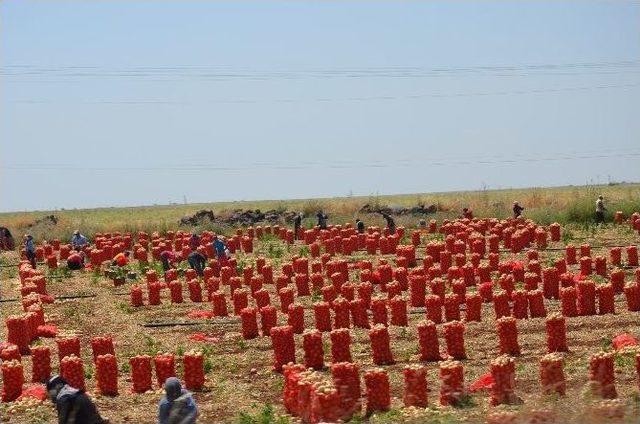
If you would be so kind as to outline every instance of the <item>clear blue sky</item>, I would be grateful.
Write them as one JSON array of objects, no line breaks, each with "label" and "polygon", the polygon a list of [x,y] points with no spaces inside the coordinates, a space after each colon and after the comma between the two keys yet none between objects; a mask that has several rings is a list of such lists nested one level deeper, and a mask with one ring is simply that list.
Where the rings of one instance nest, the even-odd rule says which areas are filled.
[{"label": "clear blue sky", "polygon": [[0,207],[2,211],[183,202],[183,195],[190,202],[380,194],[574,184],[612,180],[640,181],[640,3],[636,2],[360,2],[247,3],[193,2],[35,2],[11,0],[0,3],[2,55],[0,149]]}]

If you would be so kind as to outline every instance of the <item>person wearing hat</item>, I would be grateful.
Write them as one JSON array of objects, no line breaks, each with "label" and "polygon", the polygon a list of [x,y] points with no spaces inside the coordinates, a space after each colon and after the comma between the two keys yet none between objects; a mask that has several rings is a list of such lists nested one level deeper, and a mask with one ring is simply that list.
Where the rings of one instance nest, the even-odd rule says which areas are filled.
[{"label": "person wearing hat", "polygon": [[55,406],[57,411],[58,419],[58,424],[108,424],[108,421],[101,417],[95,405],[83,390],[78,389],[71,386],[61,376],[55,375],[46,382],[46,388],[50,399]]},{"label": "person wearing hat", "polygon": [[159,403],[158,410],[158,424],[195,424],[199,411],[191,393],[182,388],[180,381],[175,377],[169,377],[165,382],[165,394]]},{"label": "person wearing hat", "polygon": [[605,208],[602,195],[600,195],[596,201],[596,208],[595,213],[596,223],[604,223],[605,221],[605,216],[604,214],[607,209]]},{"label": "person wearing hat", "polygon": [[80,250],[84,248],[84,247],[88,245],[88,239],[77,230],[75,230],[71,239],[71,242],[72,248],[76,250]]},{"label": "person wearing hat", "polygon": [[513,215],[514,219],[516,219],[521,215],[523,210],[524,210],[524,207],[520,206],[518,201],[514,201],[513,206]]},{"label": "person wearing hat", "polygon": [[32,235],[26,233],[23,238],[24,240],[24,244],[25,254],[33,269],[36,269],[36,253],[35,244]]}]

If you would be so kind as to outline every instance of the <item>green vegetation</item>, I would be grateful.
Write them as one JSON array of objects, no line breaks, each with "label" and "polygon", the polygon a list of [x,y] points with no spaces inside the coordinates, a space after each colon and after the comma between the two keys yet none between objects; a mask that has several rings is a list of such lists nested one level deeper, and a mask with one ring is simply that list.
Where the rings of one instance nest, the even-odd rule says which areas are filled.
[{"label": "green vegetation", "polygon": [[[590,225],[594,224],[595,199],[601,194],[605,197],[605,204],[608,210],[607,219],[611,220],[614,212],[620,210],[627,216],[634,211],[640,210],[640,184],[616,184],[611,185],[470,191],[464,192],[407,194],[405,195],[369,196],[280,201],[250,201],[144,207],[86,209],[6,213],[0,214],[0,221],[15,234],[23,234],[29,224],[47,214],[55,214],[59,220],[55,227],[33,227],[29,230],[37,240],[58,238],[65,241],[76,228],[91,237],[96,233],[112,231],[130,232],[145,231],[149,233],[180,229],[191,231],[193,227],[180,227],[179,218],[202,209],[212,209],[216,215],[224,215],[235,209],[273,209],[302,211],[305,216],[303,224],[309,226],[315,223],[314,214],[321,209],[329,215],[330,222],[352,222],[357,217],[363,218],[366,225],[383,225],[379,215],[363,215],[358,212],[363,205],[412,207],[418,204],[435,205],[438,212],[424,217],[440,220],[457,217],[463,207],[470,207],[477,217],[489,216],[510,217],[512,201],[517,200],[525,207],[524,215],[543,224],[555,222]],[[231,228],[215,223],[200,225],[196,230],[211,230],[220,233],[229,233]],[[398,225],[415,226],[419,216],[403,216],[396,219]],[[265,235],[265,240],[275,236]]]},{"label": "green vegetation", "polygon": [[237,421],[238,424],[286,424],[290,423],[289,417],[276,416],[272,405],[266,403],[261,410],[251,413],[241,412]]}]

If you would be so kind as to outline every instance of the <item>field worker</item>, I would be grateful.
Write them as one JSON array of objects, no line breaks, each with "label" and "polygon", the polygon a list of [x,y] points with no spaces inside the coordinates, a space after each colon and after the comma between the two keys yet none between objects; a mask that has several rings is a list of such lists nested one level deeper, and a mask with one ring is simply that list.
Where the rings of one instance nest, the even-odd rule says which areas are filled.
[{"label": "field worker", "polygon": [[518,201],[514,201],[513,206],[513,217],[515,218],[519,218],[517,217],[521,216],[522,212],[524,209],[524,207],[520,206]]},{"label": "field worker", "polygon": [[219,236],[214,236],[213,243],[213,247],[216,253],[216,257],[220,260],[224,260],[227,259],[227,247],[222,236],[218,237]]},{"label": "field worker", "polygon": [[294,218],[293,222],[294,224],[294,235],[295,239],[298,239],[302,221],[302,216],[299,212]]},{"label": "field worker", "polygon": [[191,268],[195,270],[199,277],[203,277],[203,271],[206,265],[206,257],[197,251],[194,251],[189,254],[187,259],[189,264]]},{"label": "field worker", "polygon": [[420,221],[419,219],[419,223],[418,227],[422,230],[426,229],[427,228],[427,224],[425,219],[421,219]]},{"label": "field worker", "polygon": [[24,234],[24,247],[26,256],[34,270],[36,267],[36,261],[35,244],[32,235],[28,234]]},{"label": "field worker", "polygon": [[596,219],[596,223],[603,223],[605,222],[605,218],[604,214],[607,209],[605,208],[602,195],[600,195],[596,201],[596,208],[595,213]]},{"label": "field worker", "polygon": [[473,214],[472,210],[466,207],[461,211],[463,212],[462,217],[471,220],[473,219]]},{"label": "field worker", "polygon": [[120,253],[119,253],[114,257],[112,261],[112,265],[116,265],[120,267],[126,266],[129,262],[130,251],[125,251]]},{"label": "field worker", "polygon": [[191,250],[194,251],[199,247],[200,243],[200,238],[198,234],[194,232],[193,232],[189,240],[189,245]]},{"label": "field worker", "polygon": [[160,253],[160,258],[162,263],[163,269],[165,273],[171,268],[173,267],[177,259],[175,253],[171,250],[165,250]]},{"label": "field worker", "polygon": [[316,215],[318,222],[317,220],[317,225],[318,225],[320,229],[327,229],[328,216],[321,211],[317,211],[319,212]]},{"label": "field worker", "polygon": [[108,421],[103,419],[98,412],[94,404],[84,391],[71,387],[64,379],[55,374],[46,384],[47,391],[50,399],[56,407],[58,418],[58,424],[108,424]]},{"label": "field worker", "polygon": [[76,250],[80,250],[86,246],[87,246],[89,242],[87,238],[78,231],[80,230],[76,230],[73,234],[71,241],[72,248]]},{"label": "field worker", "polygon": [[384,219],[385,219],[387,227],[389,228],[390,234],[395,234],[396,229],[396,225],[394,219],[388,214],[384,212],[380,213]]},{"label": "field worker", "polygon": [[358,233],[362,234],[363,233],[365,232],[365,226],[364,222],[359,219],[356,219],[356,226]]},{"label": "field worker", "polygon": [[158,424],[195,424],[199,411],[191,393],[182,388],[180,381],[175,377],[168,377],[165,383],[165,394],[159,403],[158,412]]},{"label": "field worker", "polygon": [[85,254],[82,250],[78,251],[75,251],[68,256],[67,261],[67,268],[71,270],[79,270],[84,268]]}]

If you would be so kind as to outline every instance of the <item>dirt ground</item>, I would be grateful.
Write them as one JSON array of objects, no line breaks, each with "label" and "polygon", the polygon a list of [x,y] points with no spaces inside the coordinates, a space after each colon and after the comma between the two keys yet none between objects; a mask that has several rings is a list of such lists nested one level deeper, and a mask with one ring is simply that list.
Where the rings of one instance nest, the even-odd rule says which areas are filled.
[{"label": "dirt ground", "polygon": [[[199,422],[260,422],[257,417],[267,404],[273,404],[276,416],[284,414],[282,399],[283,376],[272,371],[271,340],[266,337],[245,341],[241,336],[239,319],[235,317],[202,320],[198,325],[144,328],[143,323],[189,321],[186,314],[193,309],[211,309],[209,304],[195,304],[189,301],[185,286],[185,303],[171,304],[167,292],[163,292],[163,305],[137,308],[129,307],[129,285],[115,288],[107,277],[76,271],[68,277],[48,280],[48,292],[54,296],[90,294],[96,297],[62,300],[45,306],[46,319],[58,325],[61,335],[80,336],[88,391],[95,400],[102,415],[114,423],[155,423],[160,391],[131,395],[128,359],[138,354],[153,354],[164,351],[180,354],[193,348],[202,350],[207,357],[205,390],[194,394],[201,413]],[[484,422],[488,411],[519,411],[522,422],[530,422],[544,411],[552,411],[556,417],[552,422],[601,422],[605,420],[597,401],[592,399],[587,388],[589,355],[598,351],[617,334],[628,332],[640,338],[640,314],[628,312],[623,295],[616,295],[616,315],[567,318],[567,335],[570,352],[565,355],[565,371],[567,379],[567,397],[560,399],[539,395],[538,360],[546,351],[544,318],[518,320],[519,338],[522,354],[516,358],[516,390],[524,403],[511,407],[489,408],[487,392],[474,393],[464,407],[455,409],[438,407],[438,368],[436,363],[427,363],[431,408],[423,410],[402,409],[402,370],[405,365],[419,362],[416,324],[425,317],[423,308],[410,309],[409,326],[405,328],[391,326],[390,331],[395,364],[383,367],[389,372],[392,390],[392,411],[367,418],[357,417],[352,422]],[[498,355],[493,306],[485,303],[482,310],[483,322],[466,324],[465,343],[469,359],[463,361],[467,385],[489,370],[489,361]],[[97,395],[90,344],[91,337],[104,334],[113,335],[119,368],[119,394],[116,398]],[[640,422],[638,382],[632,355],[619,354],[616,359],[616,381],[620,400],[617,406],[625,410],[623,422]],[[57,423],[52,405],[46,402],[41,404],[2,404],[0,408],[1,420],[8,423]],[[238,262],[253,266],[257,257],[262,256],[272,263],[275,271],[292,256],[305,248],[298,244],[288,247],[278,240],[258,241],[254,255],[237,254]],[[596,230],[576,228],[572,230],[575,246],[588,241],[591,245],[638,243],[638,236],[624,228],[608,227]],[[373,366],[367,330],[352,328],[352,358],[365,370]],[[15,268],[3,267],[0,275],[2,299],[20,297],[20,284]],[[202,332],[220,337],[217,343],[193,343],[187,337],[193,332]],[[19,302],[0,303],[2,317],[22,311]],[[540,252],[541,264],[563,254],[563,250],[549,250]],[[58,367],[54,339],[40,339],[39,343],[52,347],[54,373]],[[365,259],[377,260],[360,252],[344,258],[350,261]],[[560,311],[559,301],[545,301],[548,312]],[[313,311],[305,309],[306,328],[313,328]],[[296,335],[297,359],[302,360],[302,335]],[[14,252],[2,255],[4,264],[18,262]],[[330,351],[329,336],[325,334],[325,362],[329,362]],[[269,289],[272,304],[279,306],[279,299],[272,285]],[[31,360],[23,358],[27,381],[31,373]],[[301,302],[308,308],[319,298],[308,297]],[[278,324],[285,324],[287,317],[278,310]],[[608,255],[608,249],[593,250],[592,255]],[[0,330],[0,340],[6,340],[6,328],[4,324]],[[627,271],[626,281],[633,280],[633,269]],[[550,244],[550,249],[565,246],[562,242]],[[181,361],[177,358],[178,376],[182,376]],[[503,253],[503,259],[515,258],[511,253]],[[351,281],[358,281],[356,271],[352,271]],[[284,417],[282,422],[295,422],[294,418]],[[423,249],[418,249],[418,257],[423,257]],[[255,418],[240,416],[243,412]],[[523,261],[525,254],[516,256]]]}]

